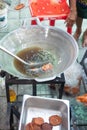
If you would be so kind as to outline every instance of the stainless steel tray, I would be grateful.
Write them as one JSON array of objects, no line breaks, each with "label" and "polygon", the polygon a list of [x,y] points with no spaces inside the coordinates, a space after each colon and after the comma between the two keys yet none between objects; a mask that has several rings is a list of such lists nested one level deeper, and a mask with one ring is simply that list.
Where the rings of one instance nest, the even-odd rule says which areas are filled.
[{"label": "stainless steel tray", "polygon": [[33,117],[41,117],[46,121],[44,122],[49,122],[49,120],[48,120],[50,116],[55,114],[61,116],[62,118],[62,124],[57,126],[53,127],[53,130],[70,130],[70,121],[69,117],[70,119],[69,110],[69,101],[67,100],[58,99],[48,98],[40,97],[36,96],[24,95],[23,100],[21,115],[19,125],[19,129],[17,130],[25,130],[25,125],[30,122],[31,122]]}]

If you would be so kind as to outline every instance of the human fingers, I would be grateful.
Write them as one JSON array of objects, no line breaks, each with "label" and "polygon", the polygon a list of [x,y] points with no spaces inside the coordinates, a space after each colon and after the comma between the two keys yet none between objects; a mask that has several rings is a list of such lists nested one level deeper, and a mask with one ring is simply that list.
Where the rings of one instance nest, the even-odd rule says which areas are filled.
[{"label": "human fingers", "polygon": [[68,27],[72,27],[73,26],[75,22],[72,20],[71,19],[67,19],[65,22],[66,26]]}]

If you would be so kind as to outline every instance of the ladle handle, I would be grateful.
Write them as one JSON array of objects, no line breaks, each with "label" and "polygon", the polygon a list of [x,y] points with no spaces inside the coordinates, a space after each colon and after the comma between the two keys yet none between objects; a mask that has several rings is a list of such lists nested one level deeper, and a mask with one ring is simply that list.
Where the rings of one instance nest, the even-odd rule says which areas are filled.
[{"label": "ladle handle", "polygon": [[25,64],[29,65],[29,64],[20,58],[9,51],[5,48],[1,46],[0,45],[0,50],[4,51],[6,53],[15,58],[21,62]]},{"label": "ladle handle", "polygon": [[11,56],[15,58],[24,64],[28,66],[29,66],[29,68],[33,67],[37,67],[42,66],[45,64],[48,64],[49,62],[50,61],[46,61],[35,63],[27,62],[23,60],[22,59],[11,52],[9,51],[5,48],[1,46],[0,45],[0,49]]}]

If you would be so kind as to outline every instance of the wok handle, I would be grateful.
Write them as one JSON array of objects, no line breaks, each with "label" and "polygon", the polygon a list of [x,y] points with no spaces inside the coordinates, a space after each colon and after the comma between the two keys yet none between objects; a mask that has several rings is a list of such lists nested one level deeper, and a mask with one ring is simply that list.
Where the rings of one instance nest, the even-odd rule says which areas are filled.
[{"label": "wok handle", "polygon": [[[27,18],[22,21],[22,28],[25,28],[23,29],[27,28],[27,21],[31,21],[35,20],[38,26],[39,26],[45,29],[45,27],[48,27],[49,29],[49,26],[43,25],[39,19],[38,17],[34,17],[30,18]],[[28,25],[31,26],[33,25]]]}]

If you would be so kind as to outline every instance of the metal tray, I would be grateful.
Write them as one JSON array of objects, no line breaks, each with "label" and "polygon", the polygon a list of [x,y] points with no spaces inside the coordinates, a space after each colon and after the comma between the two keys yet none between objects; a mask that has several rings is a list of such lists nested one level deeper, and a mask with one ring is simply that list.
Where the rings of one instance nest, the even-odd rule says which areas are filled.
[{"label": "metal tray", "polygon": [[21,115],[19,125],[19,129],[17,130],[25,130],[25,125],[32,121],[32,118],[35,117],[41,117],[43,118],[45,122],[49,122],[49,117],[55,114],[61,116],[62,118],[62,124],[54,127],[53,128],[52,130],[70,130],[70,121],[69,117],[70,119],[69,110],[69,101],[67,100],[57,99],[47,98],[35,96],[25,95],[24,94],[23,101]]}]

